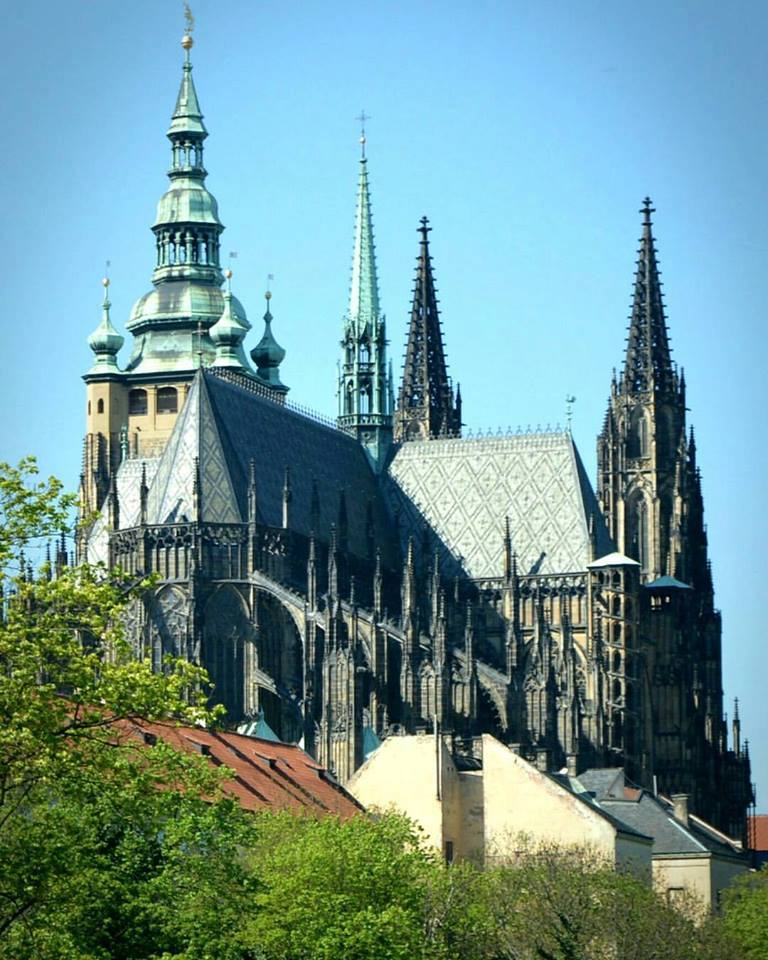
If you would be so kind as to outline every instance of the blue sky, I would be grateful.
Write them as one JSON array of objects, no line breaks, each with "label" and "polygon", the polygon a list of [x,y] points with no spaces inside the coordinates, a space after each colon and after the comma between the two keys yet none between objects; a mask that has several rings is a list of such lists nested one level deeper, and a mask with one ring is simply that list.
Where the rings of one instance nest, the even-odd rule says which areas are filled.
[{"label": "blue sky", "polygon": [[[266,276],[274,273],[274,333],[288,352],[281,372],[293,399],[333,415],[338,341],[348,291],[361,107],[369,113],[368,150],[381,294],[397,377],[404,340],[421,215],[427,213],[451,373],[462,385],[465,420],[471,429],[563,422],[566,393],[575,393],[574,434],[591,474],[613,366],[621,365],[643,196],[651,194],[674,356],[685,367],[691,420],[696,429],[718,605],[723,609],[725,700],[739,695],[763,809],[768,789],[768,740],[763,573],[768,540],[763,335],[766,223],[768,6],[755,2],[513,2],[264,2],[197,0],[193,64],[206,123],[208,182],[227,226],[222,249],[238,251],[233,288],[260,334]],[[43,2],[4,5],[5,44],[0,66],[4,214],[0,225],[0,266],[5,294],[0,350],[4,359],[0,456],[12,461],[29,452],[73,487],[79,473],[85,397],[81,376],[91,362],[85,338],[99,320],[103,263],[111,259],[113,321],[122,329],[133,301],[149,288],[155,245],[149,229],[169,164],[166,130],[180,79],[182,4],[165,0]]]}]

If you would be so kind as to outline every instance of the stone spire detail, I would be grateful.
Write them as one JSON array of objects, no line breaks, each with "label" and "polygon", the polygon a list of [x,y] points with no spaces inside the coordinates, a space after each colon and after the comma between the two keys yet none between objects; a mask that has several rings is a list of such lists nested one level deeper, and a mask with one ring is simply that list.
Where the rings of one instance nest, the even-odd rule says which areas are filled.
[{"label": "stone spire detail", "polygon": [[461,431],[461,399],[454,399],[454,390],[448,374],[428,240],[429,227],[427,218],[423,216],[419,229],[421,237],[403,375],[395,421],[395,439],[404,441],[454,436],[459,436]]},{"label": "stone spire detail", "polygon": [[643,218],[643,230],[639,249],[624,371],[620,383],[620,391],[627,393],[641,393],[651,391],[673,394],[677,388],[677,378],[672,365],[659,271],[652,229],[651,214],[655,212],[649,197],[645,197],[641,211]]},{"label": "stone spire detail", "polygon": [[344,322],[341,344],[342,350],[338,387],[339,405],[338,423],[341,429],[356,436],[364,446],[376,471],[383,467],[390,446],[393,402],[387,372],[385,317],[380,308],[368,178],[367,159],[364,154],[365,134],[360,139],[363,151],[360,161],[349,307]]}]

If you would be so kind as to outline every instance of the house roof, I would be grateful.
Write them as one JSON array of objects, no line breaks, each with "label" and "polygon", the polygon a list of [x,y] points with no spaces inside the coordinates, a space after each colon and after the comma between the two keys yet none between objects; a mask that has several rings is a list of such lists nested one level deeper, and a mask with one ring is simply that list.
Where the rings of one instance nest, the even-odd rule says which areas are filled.
[{"label": "house roof", "polygon": [[604,526],[597,501],[570,433],[565,432],[406,442],[399,447],[389,467],[391,503],[400,516],[400,532],[404,544],[411,535],[418,545],[425,520],[429,525],[449,564],[459,561],[472,578],[493,578],[502,576],[505,516],[509,518],[512,544],[521,574],[548,574],[583,571],[590,560],[589,518],[594,515],[599,554],[615,549]]},{"label": "house roof", "polygon": [[644,585],[648,589],[674,589],[693,590],[691,586],[669,575],[666,575]]},{"label": "house roof", "polygon": [[674,817],[674,803],[665,797],[655,796],[643,790],[627,784],[622,767],[589,770],[579,775],[578,779],[584,788],[590,792],[601,807],[636,830],[653,838],[653,855],[690,854],[732,856],[741,856],[741,849],[724,835],[697,817],[689,817],[688,827]]},{"label": "house roof", "polygon": [[190,753],[197,752],[209,757],[213,765],[231,767],[235,776],[223,784],[224,792],[236,798],[246,810],[290,810],[349,817],[362,811],[363,807],[317,763],[299,747],[235,733],[182,726],[167,722],[118,721],[117,730],[150,744],[155,737],[178,749]]},{"label": "house roof", "polygon": [[596,800],[590,791],[586,790],[579,780],[566,774],[545,774],[550,778],[569,791],[576,799],[590,807],[590,809],[608,821],[618,832],[646,841],[653,840],[652,835],[641,827],[623,819],[603,803]]}]

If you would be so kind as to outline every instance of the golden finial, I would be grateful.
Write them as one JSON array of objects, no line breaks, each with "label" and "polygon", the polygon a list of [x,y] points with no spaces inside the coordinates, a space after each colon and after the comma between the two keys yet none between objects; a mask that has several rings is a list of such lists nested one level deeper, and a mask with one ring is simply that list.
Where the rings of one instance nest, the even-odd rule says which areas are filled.
[{"label": "golden finial", "polygon": [[274,279],[274,275],[270,273],[267,277],[267,289],[264,296],[268,304],[271,299],[272,295],[270,290],[272,283]]},{"label": "golden finial", "polygon": [[231,280],[231,279],[233,275],[233,271],[229,268],[228,268],[224,271],[224,275],[227,280]]},{"label": "golden finial", "polygon": [[361,123],[361,134],[359,140],[361,147],[362,158],[365,159],[365,146],[367,141],[365,131],[365,121],[372,118],[366,114],[364,110],[362,110],[360,115],[356,119]]},{"label": "golden finial", "polygon": [[185,0],[184,5],[185,29],[185,33],[181,41],[182,47],[188,52],[193,47],[194,41],[191,35],[194,29],[194,17],[187,1]]},{"label": "golden finial", "polygon": [[105,289],[110,285],[109,270],[112,261],[108,260],[105,263],[105,273],[103,278],[101,282]]}]

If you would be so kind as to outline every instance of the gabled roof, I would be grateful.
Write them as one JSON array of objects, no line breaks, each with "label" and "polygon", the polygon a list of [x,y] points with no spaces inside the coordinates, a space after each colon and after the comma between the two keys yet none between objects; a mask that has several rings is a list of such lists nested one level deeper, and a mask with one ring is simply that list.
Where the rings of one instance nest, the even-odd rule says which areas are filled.
[{"label": "gabled roof", "polygon": [[588,564],[588,569],[593,569],[606,567],[623,566],[629,566],[640,567],[639,562],[620,553],[614,551]]},{"label": "gabled roof", "polygon": [[153,737],[161,739],[173,747],[189,753],[197,752],[210,757],[212,764],[231,768],[236,776],[224,783],[223,790],[236,798],[243,808],[251,810],[289,809],[323,815],[351,816],[362,811],[362,806],[317,763],[299,747],[222,731],[213,731],[195,727],[178,726],[169,722],[151,722],[139,721],[118,721],[116,727],[122,734],[140,738],[147,742]]},{"label": "gabled roof", "polygon": [[454,562],[461,556],[464,570],[472,577],[501,577],[505,517],[509,517],[513,552],[517,554],[520,574],[546,574],[584,571],[590,561],[589,519],[594,515],[598,553],[608,553],[615,548],[605,528],[596,499],[570,433],[558,433],[436,440],[404,443],[397,451],[389,468],[391,501],[400,509],[402,541],[412,535],[419,544],[424,519]]},{"label": "gabled roof", "polygon": [[644,790],[628,786],[622,768],[588,769],[577,777],[582,786],[591,793],[599,806],[632,828],[653,838],[653,854],[670,856],[677,855],[694,855],[707,856],[711,854],[732,857],[742,857],[739,846],[699,818],[691,817],[687,826],[675,818],[673,802],[664,797],[656,797]]}]

